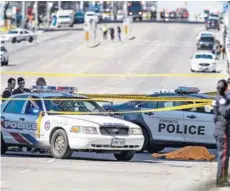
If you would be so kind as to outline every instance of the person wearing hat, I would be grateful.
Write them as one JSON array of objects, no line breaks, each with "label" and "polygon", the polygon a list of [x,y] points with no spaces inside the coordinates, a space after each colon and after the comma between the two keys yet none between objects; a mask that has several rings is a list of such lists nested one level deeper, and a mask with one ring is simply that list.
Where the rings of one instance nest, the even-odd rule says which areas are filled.
[{"label": "person wearing hat", "polygon": [[216,181],[216,185],[217,187],[221,187],[230,186],[230,184],[228,181],[228,170],[229,166],[230,148],[230,99],[228,98],[226,93],[228,89],[228,83],[225,79],[218,81],[217,88],[217,95],[215,99],[212,104],[212,105],[214,109],[214,122],[215,126],[214,135],[216,141],[217,149],[217,153],[218,164]]}]

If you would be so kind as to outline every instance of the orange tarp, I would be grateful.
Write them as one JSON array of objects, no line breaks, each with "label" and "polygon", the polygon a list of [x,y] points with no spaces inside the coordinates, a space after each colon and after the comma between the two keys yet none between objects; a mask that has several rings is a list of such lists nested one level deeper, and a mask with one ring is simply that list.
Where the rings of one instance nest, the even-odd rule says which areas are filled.
[{"label": "orange tarp", "polygon": [[215,160],[215,155],[210,154],[207,148],[203,147],[188,146],[183,148],[182,148],[175,151],[169,153],[163,154],[154,153],[152,156],[155,158],[164,158],[172,160],[203,160],[210,161]]}]

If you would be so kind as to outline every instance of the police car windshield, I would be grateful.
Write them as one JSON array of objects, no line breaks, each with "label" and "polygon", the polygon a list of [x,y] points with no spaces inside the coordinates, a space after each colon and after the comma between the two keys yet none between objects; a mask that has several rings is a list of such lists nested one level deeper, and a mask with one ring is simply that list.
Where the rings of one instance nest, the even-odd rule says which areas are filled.
[{"label": "police car windshield", "polygon": [[202,54],[198,54],[194,57],[197,59],[213,59],[213,56],[212,55]]},{"label": "police car windshield", "polygon": [[[67,97],[47,97],[47,99],[52,99],[43,101],[45,102],[46,111],[68,112],[81,112],[85,113],[92,112],[92,114],[106,115],[107,114],[102,114],[99,112],[104,112],[104,111],[96,102],[88,100],[83,98]],[[64,99],[65,100],[60,100],[60,99]],[[77,99],[78,100],[73,100],[73,99]]]}]

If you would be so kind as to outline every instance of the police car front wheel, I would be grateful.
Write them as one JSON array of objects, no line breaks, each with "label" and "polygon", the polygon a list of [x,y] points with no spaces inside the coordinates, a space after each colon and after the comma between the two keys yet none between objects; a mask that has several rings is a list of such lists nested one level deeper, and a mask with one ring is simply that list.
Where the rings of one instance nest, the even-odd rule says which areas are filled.
[{"label": "police car front wheel", "polygon": [[73,151],[70,148],[68,143],[68,139],[67,135],[65,131],[61,129],[57,129],[53,134],[51,140],[51,152],[54,158],[61,159],[67,159],[71,157]]},{"label": "police car front wheel", "polygon": [[136,151],[123,151],[120,153],[114,153],[114,157],[119,161],[128,161],[132,160],[133,156],[134,158],[135,152]]}]

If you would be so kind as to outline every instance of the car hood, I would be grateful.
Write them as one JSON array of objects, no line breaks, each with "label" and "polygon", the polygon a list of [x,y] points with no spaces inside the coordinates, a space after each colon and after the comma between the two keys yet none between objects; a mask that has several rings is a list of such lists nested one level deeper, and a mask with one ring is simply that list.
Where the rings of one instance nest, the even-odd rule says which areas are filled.
[{"label": "car hood", "polygon": [[196,63],[213,63],[216,61],[213,59],[194,59],[193,62]]},{"label": "car hood", "polygon": [[66,115],[68,116],[59,115],[60,118],[67,119],[78,120],[87,122],[92,124],[102,126],[100,125],[113,126],[125,126],[134,127],[138,127],[137,125],[127,121],[120,119],[108,116],[90,115]]}]

